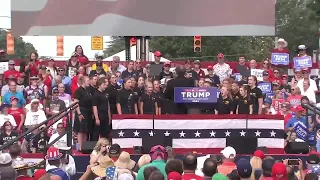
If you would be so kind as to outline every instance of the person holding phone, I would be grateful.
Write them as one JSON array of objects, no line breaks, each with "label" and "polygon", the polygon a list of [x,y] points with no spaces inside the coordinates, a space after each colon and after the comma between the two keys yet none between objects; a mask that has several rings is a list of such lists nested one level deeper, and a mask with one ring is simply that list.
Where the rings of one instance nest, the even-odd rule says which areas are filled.
[{"label": "person holding phone", "polygon": [[100,138],[96,144],[91,154],[90,155],[90,165],[92,165],[98,163],[99,163],[99,159],[104,156],[108,156],[108,152],[110,148],[110,143],[108,139],[104,138]]}]

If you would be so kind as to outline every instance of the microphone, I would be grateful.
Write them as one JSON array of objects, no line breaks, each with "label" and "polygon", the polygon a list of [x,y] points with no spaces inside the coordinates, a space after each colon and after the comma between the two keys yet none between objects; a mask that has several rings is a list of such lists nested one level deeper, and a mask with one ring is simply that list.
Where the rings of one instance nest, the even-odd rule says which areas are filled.
[{"label": "microphone", "polygon": [[132,100],[131,99],[133,95],[132,93],[131,93],[128,98],[128,100]]}]

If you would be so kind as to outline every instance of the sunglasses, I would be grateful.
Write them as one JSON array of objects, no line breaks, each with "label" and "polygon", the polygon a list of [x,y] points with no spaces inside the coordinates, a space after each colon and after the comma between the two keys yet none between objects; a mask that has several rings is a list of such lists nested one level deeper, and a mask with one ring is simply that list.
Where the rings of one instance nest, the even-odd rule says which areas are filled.
[{"label": "sunglasses", "polygon": [[279,72],[275,71],[274,74],[279,74]]},{"label": "sunglasses", "polygon": [[141,62],[136,62],[136,64],[141,64]]},{"label": "sunglasses", "polygon": [[65,70],[61,69],[57,71],[62,72]]},{"label": "sunglasses", "polygon": [[57,129],[63,129],[65,127],[57,127]]},{"label": "sunglasses", "polygon": [[270,63],[263,63],[264,65],[268,65]]}]

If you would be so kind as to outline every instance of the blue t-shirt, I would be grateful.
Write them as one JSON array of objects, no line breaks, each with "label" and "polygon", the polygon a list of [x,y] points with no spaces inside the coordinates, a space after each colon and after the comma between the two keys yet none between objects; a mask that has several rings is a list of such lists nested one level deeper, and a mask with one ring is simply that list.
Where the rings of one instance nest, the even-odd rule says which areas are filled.
[{"label": "blue t-shirt", "polygon": [[307,121],[305,116],[300,116],[299,118],[295,117],[293,117],[288,121],[286,125],[286,129],[290,128],[291,127],[293,128],[297,135],[297,138],[301,139],[305,141],[307,141],[308,128],[312,127],[311,126]]},{"label": "blue t-shirt", "polygon": [[51,169],[46,172],[62,177],[60,178],[63,180],[69,180],[69,177],[66,172],[59,168],[53,168],[55,169]]},{"label": "blue t-shirt", "polygon": [[9,91],[9,92],[6,93],[3,97],[3,98],[2,102],[7,104],[11,104],[10,98],[13,96],[17,98],[18,98],[19,102],[18,100],[18,106],[19,108],[24,107],[22,106],[26,104],[26,101],[22,92],[18,91],[20,92],[17,92],[13,93]]}]

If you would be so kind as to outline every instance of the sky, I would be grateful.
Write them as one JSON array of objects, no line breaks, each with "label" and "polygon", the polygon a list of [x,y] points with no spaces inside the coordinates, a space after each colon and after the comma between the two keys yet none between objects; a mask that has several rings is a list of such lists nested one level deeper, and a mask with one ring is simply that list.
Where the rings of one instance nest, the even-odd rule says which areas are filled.
[{"label": "sky", "polygon": [[[56,59],[64,59],[69,58],[72,53],[73,52],[76,45],[80,45],[83,47],[85,55],[90,59],[94,58],[95,53],[103,51],[99,51],[91,50],[91,36],[65,36],[64,39],[64,57],[57,57],[56,54],[56,36],[22,36],[23,40],[32,44],[33,44],[39,55],[40,56],[54,57]],[[11,29],[11,0],[1,0],[0,11],[0,28],[5,29]],[[106,42],[110,41],[110,36],[104,36],[103,41],[104,39],[104,48],[107,48],[108,44]]]}]

